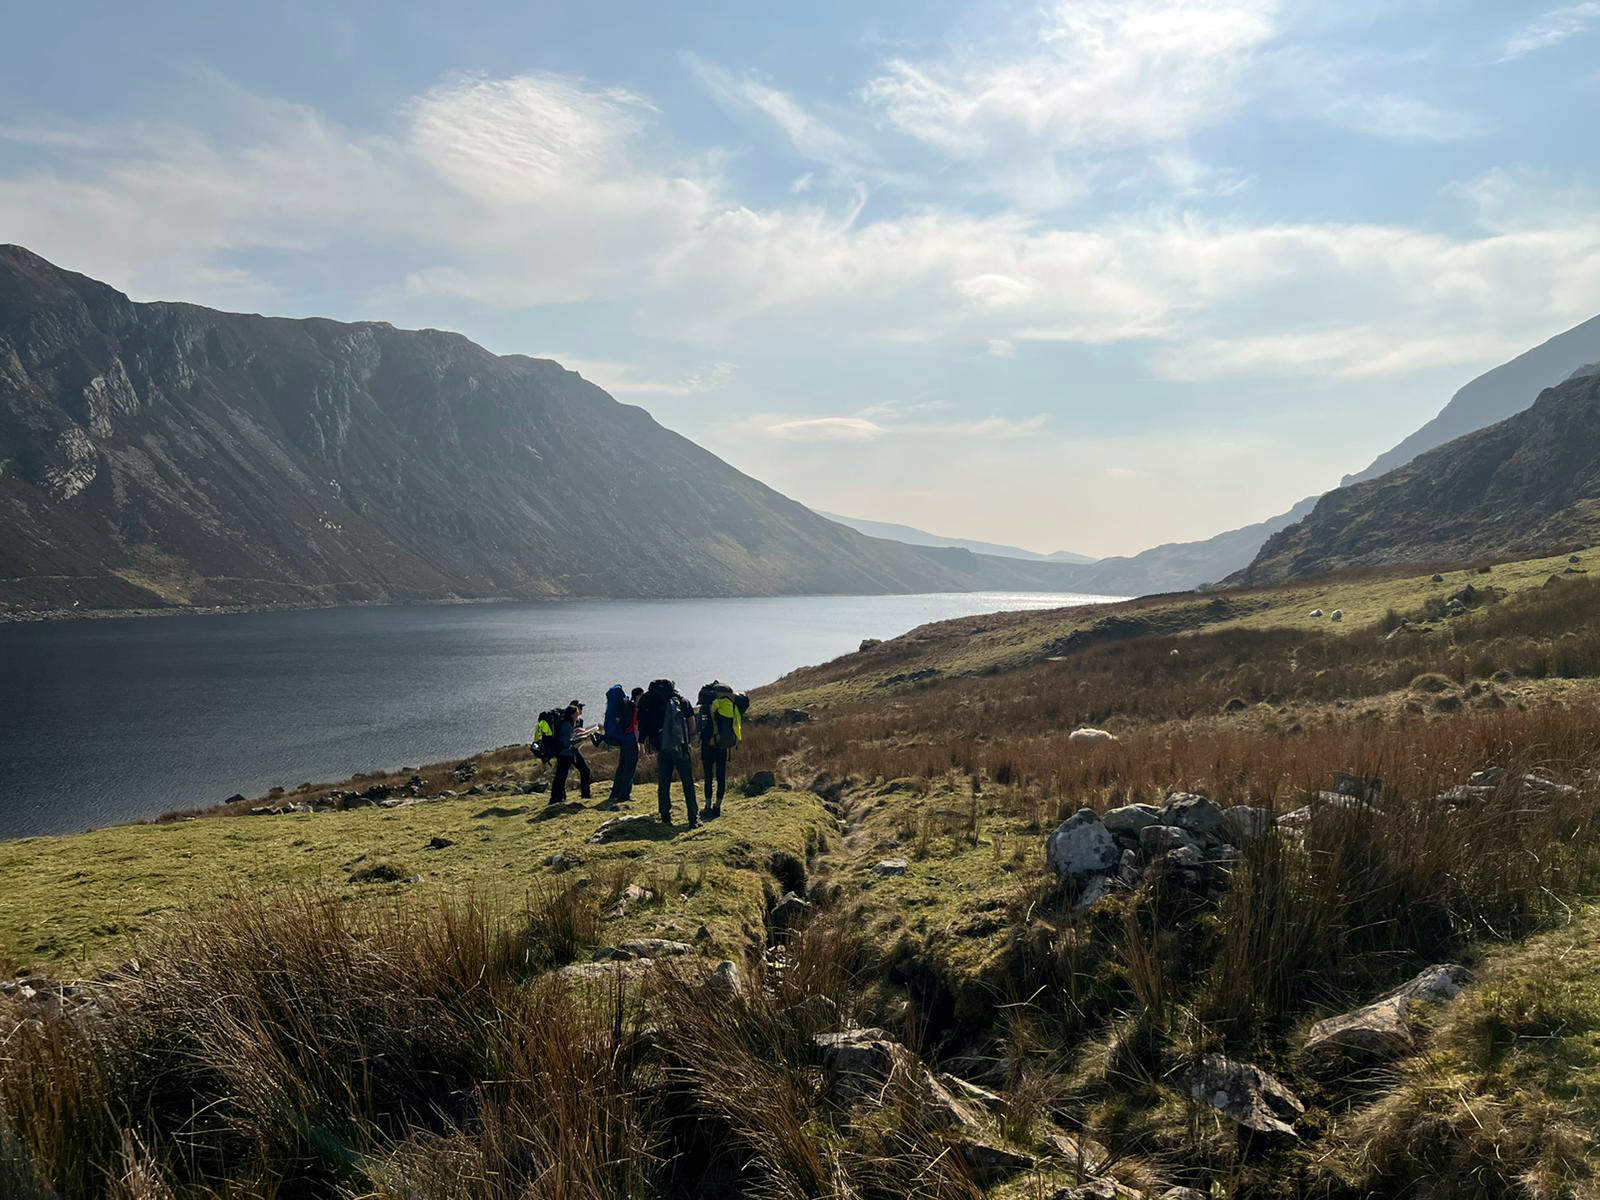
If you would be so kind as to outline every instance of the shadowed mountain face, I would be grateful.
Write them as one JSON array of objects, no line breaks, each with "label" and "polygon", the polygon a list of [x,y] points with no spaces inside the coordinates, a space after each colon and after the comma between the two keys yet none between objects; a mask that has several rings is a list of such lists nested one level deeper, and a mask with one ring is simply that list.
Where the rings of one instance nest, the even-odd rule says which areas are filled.
[{"label": "shadowed mountain face", "polygon": [[1460,438],[1378,478],[1335,490],[1321,499],[1309,517],[1273,537],[1240,579],[1258,584],[1355,565],[1457,561],[1488,555],[1544,552],[1600,539],[1600,375],[1582,375],[1542,393],[1532,407],[1498,424]]},{"label": "shadowed mountain face", "polygon": [[1526,409],[1543,390],[1565,380],[1600,368],[1600,316],[1594,317],[1465,384],[1436,417],[1376,460],[1366,470],[1344,478],[1341,487],[1377,477],[1406,464],[1419,455],[1470,432],[1484,428]]},{"label": "shadowed mountain face", "polygon": [[557,596],[667,596],[1070,588],[1068,568],[878,541],[824,520],[549,360],[496,356],[458,335],[438,331],[228,314],[181,303],[135,303],[106,285],[59,269],[19,247],[0,247],[0,611]]}]

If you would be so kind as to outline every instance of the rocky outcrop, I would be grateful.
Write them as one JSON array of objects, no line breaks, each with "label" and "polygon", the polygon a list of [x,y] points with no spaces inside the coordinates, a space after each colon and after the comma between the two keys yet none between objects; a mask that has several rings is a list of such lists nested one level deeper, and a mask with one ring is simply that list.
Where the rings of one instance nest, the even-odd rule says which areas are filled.
[{"label": "rocky outcrop", "polygon": [[1600,388],[1600,376],[1585,375],[1548,389],[1527,409],[1498,424],[1461,437],[1385,475],[1328,493],[1306,519],[1274,536],[1237,580],[1261,584],[1358,565],[1462,561],[1494,554],[1543,553],[1600,538]]}]

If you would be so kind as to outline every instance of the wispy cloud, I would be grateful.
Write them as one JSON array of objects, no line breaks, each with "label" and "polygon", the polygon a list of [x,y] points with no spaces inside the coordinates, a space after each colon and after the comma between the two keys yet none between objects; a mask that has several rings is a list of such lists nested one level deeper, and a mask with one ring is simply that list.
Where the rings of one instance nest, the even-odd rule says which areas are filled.
[{"label": "wispy cloud", "polygon": [[1042,414],[1023,419],[992,416],[971,420],[894,419],[888,416],[886,408],[865,409],[854,415],[805,418],[757,417],[747,423],[753,431],[768,437],[791,441],[871,441],[891,436],[947,437],[967,439],[1003,441],[1028,437],[1044,429],[1048,418]]},{"label": "wispy cloud", "polygon": [[734,364],[723,361],[715,362],[684,376],[660,377],[642,373],[634,366],[621,362],[574,357],[556,351],[535,356],[550,358],[615,395],[693,396],[721,390],[731,382],[735,373]]},{"label": "wispy cloud", "polygon": [[1501,51],[1500,61],[1508,61],[1557,45],[1587,32],[1600,23],[1600,0],[1586,0],[1584,2],[1553,9],[1525,25],[1506,39]]}]

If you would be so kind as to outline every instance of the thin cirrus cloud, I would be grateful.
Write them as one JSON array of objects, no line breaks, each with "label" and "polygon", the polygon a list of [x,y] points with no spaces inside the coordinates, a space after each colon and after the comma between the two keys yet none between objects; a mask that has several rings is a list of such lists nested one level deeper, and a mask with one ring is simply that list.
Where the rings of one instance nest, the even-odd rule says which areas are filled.
[{"label": "thin cirrus cloud", "polygon": [[909,420],[897,406],[879,406],[854,415],[798,418],[756,417],[747,422],[747,428],[764,436],[785,441],[820,442],[867,442],[890,436],[946,437],[1002,441],[1029,437],[1045,428],[1048,418],[1043,414],[1021,419],[993,416],[968,421],[919,418]]},{"label": "thin cirrus cloud", "polygon": [[1584,2],[1550,10],[1522,27],[1509,37],[1502,48],[1500,61],[1509,61],[1555,46],[1586,33],[1600,23],[1600,2],[1594,0]]}]

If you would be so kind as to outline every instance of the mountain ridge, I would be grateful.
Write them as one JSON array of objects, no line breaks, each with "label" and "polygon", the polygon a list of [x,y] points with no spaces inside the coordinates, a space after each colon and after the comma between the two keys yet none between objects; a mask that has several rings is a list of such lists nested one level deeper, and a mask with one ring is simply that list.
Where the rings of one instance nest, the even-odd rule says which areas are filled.
[{"label": "mountain ridge", "polygon": [[0,249],[0,611],[22,616],[71,610],[270,606],[504,598],[875,593],[990,589],[1073,591],[1066,568],[886,542],[828,522],[550,360],[492,354],[459,334],[362,322],[225,313],[181,302],[136,303],[108,285],[55,266],[19,246]]},{"label": "mountain ridge", "polygon": [[1236,582],[1258,585],[1355,566],[1459,562],[1492,555],[1530,555],[1576,544],[1588,545],[1600,536],[1600,375],[1581,375],[1541,392],[1532,406],[1498,423],[1448,442],[1381,476],[1337,489],[1323,497],[1306,519],[1274,535]]}]

